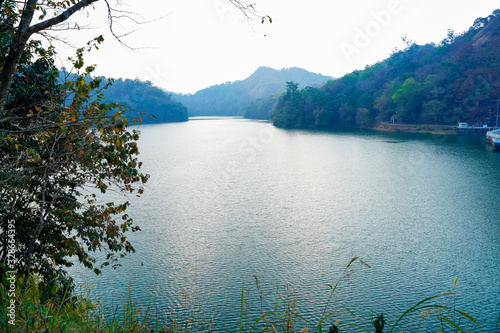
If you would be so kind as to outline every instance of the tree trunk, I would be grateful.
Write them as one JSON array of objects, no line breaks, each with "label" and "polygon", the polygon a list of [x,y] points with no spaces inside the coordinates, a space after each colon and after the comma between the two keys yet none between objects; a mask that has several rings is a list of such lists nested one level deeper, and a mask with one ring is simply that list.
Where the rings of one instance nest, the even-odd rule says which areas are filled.
[{"label": "tree trunk", "polygon": [[8,96],[13,78],[14,75],[17,69],[18,64],[27,42],[29,35],[26,39],[25,35],[20,37],[11,48],[5,63],[2,71],[0,75],[0,113],[4,109]]},{"label": "tree trunk", "polygon": [[37,4],[37,0],[28,0],[24,7],[22,17],[15,36],[12,41],[6,61],[0,74],[0,112],[3,112],[8,97],[12,81],[22,54],[30,37],[34,34],[65,21],[76,12],[85,7],[100,0],[82,0],[73,5],[57,16],[34,25],[30,27]]},{"label": "tree trunk", "polygon": [[2,112],[7,101],[12,81],[22,54],[26,46],[26,44],[31,35],[29,29],[35,10],[32,6],[36,6],[36,0],[29,0],[25,5],[19,26],[10,46],[9,52],[2,70],[0,74],[0,112]]}]

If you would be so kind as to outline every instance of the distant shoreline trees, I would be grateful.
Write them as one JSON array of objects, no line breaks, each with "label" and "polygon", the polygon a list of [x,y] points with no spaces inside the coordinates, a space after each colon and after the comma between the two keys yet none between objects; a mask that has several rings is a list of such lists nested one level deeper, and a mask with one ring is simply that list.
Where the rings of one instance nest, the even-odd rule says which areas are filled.
[{"label": "distant shoreline trees", "polygon": [[[496,112],[496,102],[500,94],[500,10],[496,10],[491,16],[478,19],[468,31],[459,35],[451,31],[445,39],[437,45],[430,44],[421,46],[409,42],[405,50],[395,52],[387,59],[360,71],[355,71],[325,85],[318,89],[309,87],[293,92],[288,89],[280,98],[271,113],[271,118],[276,126],[290,128],[300,127],[307,128],[371,128],[380,122],[388,122],[392,119],[399,123],[414,124],[455,125],[462,120],[474,124],[495,124]],[[261,107],[256,103],[255,109]]]},{"label": "distant shoreline trees", "polygon": [[[181,122],[188,121],[188,110],[183,104],[172,99],[172,94],[169,94],[157,87],[153,86],[151,82],[147,81],[124,79],[118,79],[113,81],[112,85],[106,89],[105,100],[118,102],[140,112],[146,111],[149,116],[144,118],[144,123],[175,122]],[[125,112],[125,117],[134,117],[134,112]]]}]

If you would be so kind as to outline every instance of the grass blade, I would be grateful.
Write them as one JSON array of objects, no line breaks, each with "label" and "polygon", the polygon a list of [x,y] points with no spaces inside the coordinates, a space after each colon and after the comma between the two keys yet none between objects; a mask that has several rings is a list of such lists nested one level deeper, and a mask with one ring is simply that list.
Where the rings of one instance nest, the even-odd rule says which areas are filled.
[{"label": "grass blade", "polygon": [[459,310],[454,310],[464,317],[468,319],[476,325],[484,332],[485,332],[484,330],[478,322],[471,316],[467,313]]},{"label": "grass blade", "polygon": [[272,315],[276,316],[277,315],[273,312],[269,312],[269,313],[264,314],[253,324],[248,333],[251,333],[252,331],[259,322],[263,319],[265,320],[265,319],[268,315]]},{"label": "grass blade", "polygon": [[455,293],[453,293],[447,292],[449,293],[444,293],[433,296],[425,299],[419,302],[415,305],[409,309],[402,315],[400,316],[393,326],[389,331],[389,333],[392,333],[397,326],[400,321],[407,315],[412,312],[418,309],[423,304],[437,298],[444,296],[455,295]]},{"label": "grass blade", "polygon": [[441,317],[439,318],[447,322],[448,323],[452,326],[459,331],[463,333],[465,333],[465,331],[456,324],[450,320],[444,317]]},{"label": "grass blade", "polygon": [[316,332],[320,333],[322,332],[321,328],[322,330],[322,323],[328,318],[335,315],[342,315],[339,313],[331,313],[321,319],[321,321],[320,321],[316,330]]}]

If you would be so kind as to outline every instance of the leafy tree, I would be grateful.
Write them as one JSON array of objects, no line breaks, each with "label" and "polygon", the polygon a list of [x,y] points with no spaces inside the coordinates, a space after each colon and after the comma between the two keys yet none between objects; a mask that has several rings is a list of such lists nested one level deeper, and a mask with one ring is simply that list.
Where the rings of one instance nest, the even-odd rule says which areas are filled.
[{"label": "leafy tree", "polygon": [[397,110],[398,119],[405,123],[415,123],[418,118],[420,111],[424,94],[421,86],[414,78],[410,78],[405,81],[401,89],[397,90],[392,97],[393,101],[398,105]]},{"label": "leafy tree", "polygon": [[[42,1],[32,0],[20,1],[2,0],[0,3],[3,11],[2,16],[7,20],[11,21],[8,29],[10,33],[2,35],[2,41],[9,46],[0,74],[0,112],[4,109],[9,93],[13,78],[16,72],[17,67],[32,35],[39,33],[65,21],[72,15],[80,10],[89,6],[99,0],[64,1],[62,2],[50,0]],[[54,14],[49,16],[49,13]]]},{"label": "leafy tree", "polygon": [[396,104],[394,102],[391,98],[385,95],[381,95],[375,102],[374,108],[378,111],[378,115],[380,116],[382,120],[389,121],[391,118],[395,113]]},{"label": "leafy tree", "polygon": [[276,106],[275,111],[272,115],[273,123],[277,126],[286,128],[295,127],[302,117],[301,111],[302,101],[302,96],[298,89],[298,84],[292,81],[286,81],[286,90],[280,97]]},{"label": "leafy tree", "polygon": [[372,127],[374,122],[372,117],[370,115],[370,111],[366,108],[358,108],[356,112],[356,125],[357,127],[367,129]]},{"label": "leafy tree", "polygon": [[[10,91],[0,115],[0,274],[4,277],[7,270],[17,271],[19,277],[24,277],[23,294],[27,285],[27,277],[32,273],[38,273],[43,277],[45,290],[51,290],[61,284],[71,285],[64,268],[72,265],[70,258],[74,256],[84,265],[99,274],[101,265],[116,265],[116,258],[134,250],[124,233],[138,229],[125,211],[129,205],[128,201],[120,203],[106,202],[102,195],[112,190],[139,195],[144,191],[141,186],[149,177],[139,171],[141,164],[137,159],[139,131],[127,131],[129,121],[123,115],[124,107],[116,103],[105,103],[102,90],[108,86],[99,78],[91,78],[94,66],[85,67],[83,59],[84,49],[79,49],[73,63],[77,74],[62,78],[54,63],[55,53],[53,49],[44,50],[38,41],[31,41],[26,44],[9,87]],[[5,2],[0,11],[4,23],[0,29],[0,38],[6,42],[16,20],[10,13],[15,7]],[[105,261],[99,264],[93,252],[101,250],[108,252]],[[2,44],[0,59],[6,61],[5,53],[9,48],[9,44]],[[12,232],[9,227],[13,222],[15,226],[15,244],[8,241]],[[88,45],[88,50],[103,41],[100,37]]]},{"label": "leafy tree", "polygon": [[422,105],[422,112],[420,116],[422,123],[427,124],[432,124],[443,123],[443,119],[442,116],[446,108],[445,104],[438,100],[432,100]]},{"label": "leafy tree", "polygon": [[293,96],[298,89],[298,83],[291,81],[287,81],[286,84],[286,94],[289,96]]},{"label": "leafy tree", "polygon": [[[113,191],[129,196],[143,194],[142,186],[150,177],[140,172],[141,162],[137,161],[139,132],[126,130],[131,123],[137,124],[143,122],[140,114],[130,122],[124,113],[130,110],[116,102],[106,101],[102,91],[112,83],[100,78],[91,78],[94,67],[84,65],[83,54],[103,41],[102,37],[97,38],[84,49],[78,49],[73,63],[76,73],[63,77],[54,65],[55,49],[43,49],[38,41],[32,39],[33,34],[42,33],[65,21],[75,13],[90,6],[99,0],[72,0],[68,1],[38,0],[15,1],[11,0],[0,0],[0,212],[0,276],[10,269],[18,272],[17,278],[24,277],[23,295],[31,272],[43,276],[42,288],[54,291],[63,284],[71,287],[71,280],[67,278],[65,268],[72,265],[71,257],[77,257],[82,264],[99,274],[102,266],[117,265],[117,258],[135,250],[127,239],[126,232],[140,230],[125,212],[129,204],[127,197],[117,204],[104,194]],[[256,13],[254,8],[238,0],[230,0],[249,18]],[[113,9],[108,0],[100,1],[108,5],[108,18],[113,21]],[[107,255],[102,263],[97,261],[96,251],[104,251]],[[15,224],[15,236],[9,226]]]},{"label": "leafy tree", "polygon": [[356,111],[353,107],[346,103],[339,108],[340,125],[343,127],[350,128],[354,128],[356,124]]}]

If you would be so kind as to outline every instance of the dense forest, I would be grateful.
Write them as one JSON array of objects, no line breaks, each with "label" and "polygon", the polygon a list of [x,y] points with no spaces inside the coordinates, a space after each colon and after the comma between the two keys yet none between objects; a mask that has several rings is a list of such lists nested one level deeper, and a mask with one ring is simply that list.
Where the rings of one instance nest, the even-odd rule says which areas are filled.
[{"label": "dense forest", "polygon": [[[147,111],[142,117],[145,123],[164,122],[182,122],[188,120],[188,113],[187,109],[182,103],[172,100],[171,95],[157,87],[153,86],[151,82],[147,81],[125,79],[117,79],[106,89],[105,94],[106,100],[118,102],[124,104],[140,113],[140,112]],[[138,115],[132,112],[128,112],[127,116],[132,117]]]},{"label": "dense forest", "polygon": [[394,122],[410,124],[428,124],[455,125],[460,121],[466,121],[470,124],[495,124],[497,101],[500,96],[500,10],[496,10],[491,16],[477,19],[469,30],[459,35],[450,30],[446,38],[438,44],[417,45],[405,38],[407,47],[403,50],[394,52],[389,58],[359,71],[355,71],[334,81],[330,81],[320,88],[308,87],[300,90],[296,82],[287,82],[286,91],[275,101],[265,99],[253,105],[251,111],[260,110],[265,115],[265,110],[273,109],[271,117],[274,125],[287,128],[328,128],[343,127],[372,128],[379,122]]},{"label": "dense forest", "polygon": [[[248,105],[245,111],[245,118],[252,119],[256,119],[269,120],[272,111],[279,99],[281,94],[277,94],[261,99],[255,101]],[[287,82],[293,82],[292,80]]]},{"label": "dense forest", "polygon": [[241,116],[245,114],[250,103],[263,98],[282,92],[287,81],[292,81],[297,82],[302,85],[315,85],[325,83],[330,77],[312,73],[300,68],[292,68],[277,70],[267,67],[259,67],[251,76],[246,79],[234,82],[228,82],[223,84],[217,85],[201,90],[194,94],[183,95],[179,94],[172,97],[187,106],[190,116]]}]

